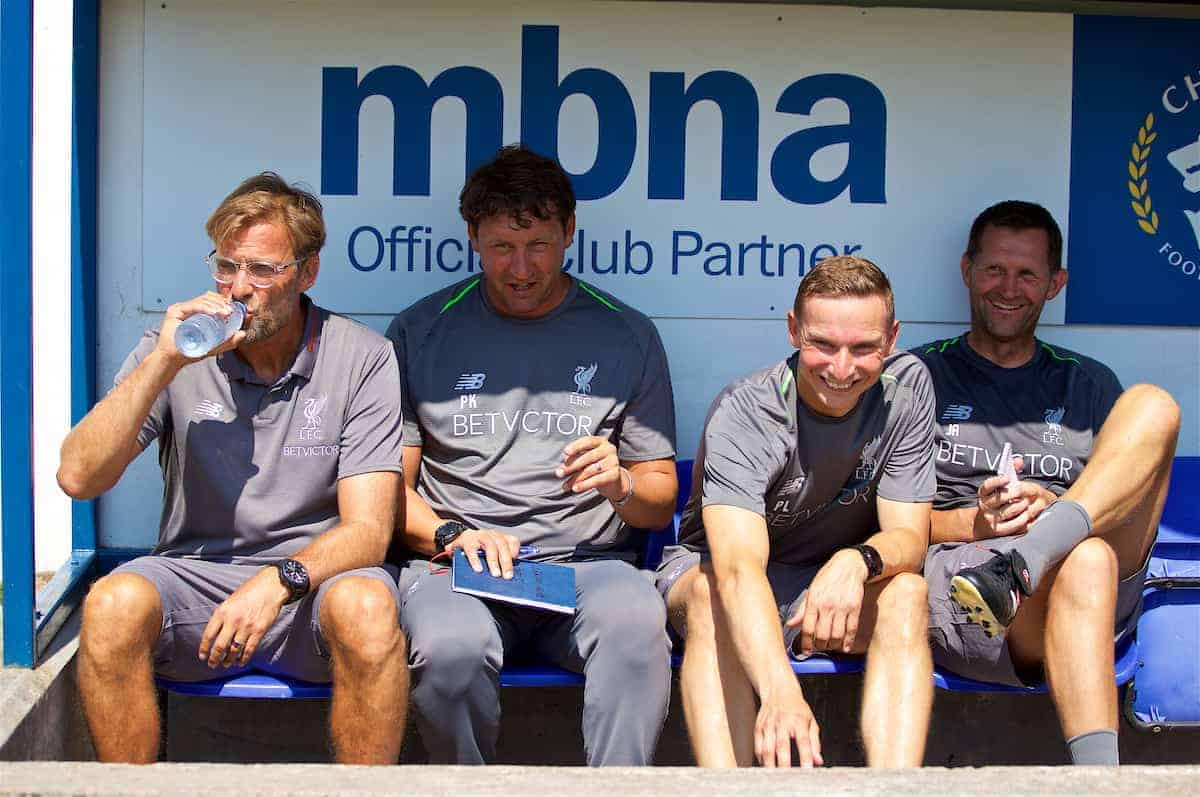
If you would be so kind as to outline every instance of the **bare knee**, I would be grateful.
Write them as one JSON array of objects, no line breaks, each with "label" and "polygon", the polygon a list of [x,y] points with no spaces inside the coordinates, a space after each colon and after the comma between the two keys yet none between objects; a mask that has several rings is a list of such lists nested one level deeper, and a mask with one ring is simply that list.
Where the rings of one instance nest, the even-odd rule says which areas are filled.
[{"label": "bare knee", "polygon": [[161,602],[157,590],[149,580],[134,573],[116,573],[102,578],[93,585],[83,605],[80,645],[84,655],[94,660],[105,661],[112,658],[134,654],[141,650],[149,651],[161,629],[162,619]]},{"label": "bare knee", "polygon": [[378,580],[365,577],[347,577],[339,580],[330,586],[322,601],[320,622],[324,634],[334,657],[369,665],[377,665],[394,656],[405,654],[404,639],[399,627],[397,605],[390,590]]},{"label": "bare knee", "polygon": [[879,596],[875,635],[885,641],[891,640],[907,643],[923,639],[927,632],[928,596],[928,585],[924,578],[914,573],[902,573],[893,577]]},{"label": "bare knee", "polygon": [[1067,600],[1072,610],[1091,608],[1110,608],[1115,600],[1119,573],[1118,557],[1111,546],[1101,538],[1093,537],[1085,540],[1075,547],[1062,563],[1055,577],[1052,593],[1055,602]]},{"label": "bare knee", "polygon": [[1167,391],[1153,384],[1142,383],[1130,387],[1120,396],[1114,410],[1119,408],[1130,413],[1134,422],[1152,436],[1151,440],[1160,440],[1170,445],[1173,453],[1181,422],[1181,411],[1176,401]]},{"label": "bare knee", "polygon": [[680,586],[684,591],[683,599],[685,623],[684,634],[692,644],[710,643],[715,638],[716,622],[714,615],[718,608],[714,605],[718,599],[714,575],[698,569],[688,581]]}]

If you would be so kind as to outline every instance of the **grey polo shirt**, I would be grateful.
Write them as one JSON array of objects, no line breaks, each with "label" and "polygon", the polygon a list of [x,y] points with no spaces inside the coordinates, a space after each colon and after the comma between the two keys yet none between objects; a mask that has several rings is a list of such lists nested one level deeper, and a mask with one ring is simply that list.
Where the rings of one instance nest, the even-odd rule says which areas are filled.
[{"label": "grey polo shirt", "polygon": [[707,549],[701,507],[720,504],[742,508],[763,516],[768,528],[771,562],[801,566],[820,565],[836,550],[861,542],[879,529],[875,497],[912,504],[931,501],[935,490],[933,455],[933,390],[926,368],[912,355],[898,352],[887,359],[879,382],[863,394],[857,406],[845,416],[835,419],[815,413],[799,398],[794,379],[797,356],[733,382],[718,395],[710,409],[697,457],[698,475],[681,521],[680,543],[694,550]]},{"label": "grey polo shirt", "polygon": [[[233,351],[185,366],[156,399],[137,439],[143,449],[157,438],[165,485],[162,519],[155,553],[248,563],[273,561],[299,551],[315,537],[338,523],[337,483],[341,478],[377,471],[401,472],[401,420],[399,375],[392,347],[385,338],[356,322],[317,307],[304,297],[305,333],[292,367],[273,384],[267,384]],[[157,346],[158,330],[149,330],[123,364],[114,382],[119,383]]]},{"label": "grey polo shirt", "polygon": [[666,459],[674,457],[675,418],[667,360],[656,329],[650,319],[573,277],[566,299],[548,315],[530,321],[505,317],[492,310],[479,277],[437,291],[398,315],[386,333],[395,342],[403,376],[405,443],[423,447],[417,490],[440,517],[458,520],[473,528],[495,528],[517,535],[523,544],[539,546],[544,560],[593,555],[634,557],[630,532],[607,499],[594,490],[579,494],[568,493],[554,471],[562,462],[563,447],[586,434],[610,438],[624,462]]},{"label": "grey polo shirt", "polygon": [[1096,436],[1123,388],[1111,369],[1083,355],[1038,341],[1033,359],[1023,366],[1004,369],[973,351],[963,336],[934,342],[914,349],[929,369],[934,385],[937,405],[936,452],[938,491],[934,507],[940,510],[976,506],[978,485],[994,473],[1005,442],[1011,443],[1014,454],[1025,458],[1021,479],[1029,478],[1057,495],[1062,495],[1086,467]]}]

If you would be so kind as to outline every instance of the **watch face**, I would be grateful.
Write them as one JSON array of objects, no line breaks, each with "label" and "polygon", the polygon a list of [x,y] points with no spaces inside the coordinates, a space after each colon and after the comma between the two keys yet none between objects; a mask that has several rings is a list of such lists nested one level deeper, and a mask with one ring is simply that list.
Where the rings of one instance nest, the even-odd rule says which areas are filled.
[{"label": "watch face", "polygon": [[434,534],[434,541],[438,548],[443,548],[468,529],[462,522],[454,521],[447,521],[436,528]]},{"label": "watch face", "polygon": [[293,592],[298,591],[302,593],[307,591],[309,585],[309,581],[307,571],[301,563],[293,559],[285,559],[280,563],[279,570],[281,577]]}]

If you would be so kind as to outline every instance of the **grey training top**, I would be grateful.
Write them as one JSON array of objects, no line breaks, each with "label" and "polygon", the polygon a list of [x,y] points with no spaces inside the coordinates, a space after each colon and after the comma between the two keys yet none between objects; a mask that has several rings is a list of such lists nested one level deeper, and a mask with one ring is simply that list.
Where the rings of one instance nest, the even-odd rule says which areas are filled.
[{"label": "grey training top", "polygon": [[[137,439],[142,449],[158,438],[164,481],[164,505],[155,553],[243,563],[270,562],[297,552],[312,539],[338,523],[337,481],[366,472],[401,471],[401,413],[398,404],[399,376],[392,347],[381,335],[351,320],[319,308],[304,296],[305,334],[293,364],[274,384],[267,384],[233,351],[186,365],[156,399]],[[121,382],[157,346],[158,330],[149,330],[123,364],[114,382]]]},{"label": "grey training top", "polygon": [[861,542],[879,529],[875,497],[907,503],[931,502],[936,487],[932,457],[933,392],[927,371],[914,356],[898,352],[887,359],[879,382],[865,393],[851,413],[836,419],[814,413],[799,397],[795,383],[796,354],[785,361],[731,383],[717,396],[709,411],[697,460],[697,476],[681,521],[680,542],[697,551],[707,548],[701,513],[702,506],[719,505],[739,507],[764,516],[769,531],[769,561],[802,566],[821,564],[838,549]]},{"label": "grey training top", "polygon": [[1005,441],[1012,444],[1013,454],[1025,457],[1020,477],[1029,478],[1059,496],[1064,493],[1087,465],[1095,437],[1123,389],[1113,371],[1091,358],[1038,341],[1034,358],[1023,366],[1004,369],[970,349],[964,335],[923,345],[914,350],[928,366],[935,388],[937,406],[936,457],[938,488],[934,509],[944,510],[976,506],[978,485],[995,472]]},{"label": "grey training top", "polygon": [[440,517],[457,520],[473,528],[496,528],[518,536],[522,544],[539,546],[543,560],[602,554],[632,559],[631,535],[609,502],[594,490],[572,495],[555,473],[567,443],[587,434],[611,439],[624,462],[673,458],[675,422],[667,360],[656,329],[648,318],[574,278],[562,304],[543,317],[524,321],[499,315],[490,306],[480,277],[475,277],[429,295],[397,316],[386,333],[395,343],[403,375],[405,443],[423,447],[417,490]]}]

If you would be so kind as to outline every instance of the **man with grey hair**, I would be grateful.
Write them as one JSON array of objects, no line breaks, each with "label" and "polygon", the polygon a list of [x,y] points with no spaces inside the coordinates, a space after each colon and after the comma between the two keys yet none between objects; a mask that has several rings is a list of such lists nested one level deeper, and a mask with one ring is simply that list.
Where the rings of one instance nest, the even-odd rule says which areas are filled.
[{"label": "man with grey hair", "polygon": [[[397,512],[402,513],[399,373],[391,345],[379,334],[313,304],[304,293],[317,279],[325,230],[318,198],[267,172],[246,180],[221,203],[206,226],[215,248],[206,259],[217,290],[168,307],[160,329],[148,331],[120,369],[113,389],[72,430],[63,444],[58,483],[75,499],[92,499],[115,485],[131,461],[157,438],[165,485],[163,510],[155,552],[122,565],[93,586],[84,604],[78,671],[83,706],[100,761],[151,762],[157,757],[161,729],[153,675],[192,682],[253,669],[334,685],[329,727],[336,759],[345,763],[393,763],[398,759],[407,699],[407,672],[394,575],[381,567]],[[190,359],[175,346],[175,331],[186,318],[201,312],[228,319],[235,300],[245,307],[243,327],[206,355]]]}]

